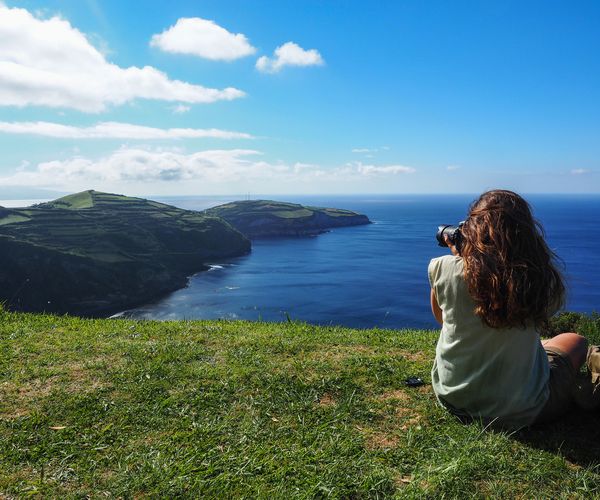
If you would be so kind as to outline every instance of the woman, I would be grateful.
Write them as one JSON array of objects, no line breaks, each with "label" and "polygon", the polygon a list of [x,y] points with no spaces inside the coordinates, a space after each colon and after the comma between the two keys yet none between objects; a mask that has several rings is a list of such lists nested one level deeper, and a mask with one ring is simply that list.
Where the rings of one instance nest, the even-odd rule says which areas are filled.
[{"label": "woman", "polygon": [[494,426],[513,429],[554,419],[566,412],[573,399],[572,393],[580,367],[585,362],[588,346],[585,338],[575,333],[564,333],[542,343],[539,334],[549,319],[563,304],[565,289],[561,276],[554,264],[554,254],[545,243],[541,226],[532,216],[528,203],[513,191],[495,190],[484,193],[471,206],[468,217],[461,229],[462,236],[460,252],[446,239],[453,255],[432,259],[428,269],[431,291],[432,312],[442,327],[432,371],[432,385],[440,403],[457,416],[467,420],[475,419]]}]

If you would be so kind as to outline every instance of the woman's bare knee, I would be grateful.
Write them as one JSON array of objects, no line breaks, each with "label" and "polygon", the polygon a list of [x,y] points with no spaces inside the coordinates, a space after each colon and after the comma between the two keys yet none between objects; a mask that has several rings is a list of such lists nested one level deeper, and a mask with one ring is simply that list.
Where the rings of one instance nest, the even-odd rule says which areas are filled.
[{"label": "woman's bare knee", "polygon": [[582,366],[586,358],[588,347],[588,340],[584,337],[576,333],[570,332],[560,334],[544,342],[543,344],[545,348],[554,348],[568,356],[574,368],[577,370]]}]

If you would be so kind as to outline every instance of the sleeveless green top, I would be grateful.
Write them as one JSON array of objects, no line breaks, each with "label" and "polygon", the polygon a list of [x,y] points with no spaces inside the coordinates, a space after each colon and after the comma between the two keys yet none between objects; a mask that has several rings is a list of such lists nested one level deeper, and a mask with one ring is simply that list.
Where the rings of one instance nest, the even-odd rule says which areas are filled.
[{"label": "sleeveless green top", "polygon": [[474,418],[504,428],[519,428],[532,423],[548,399],[549,364],[538,333],[533,327],[525,328],[496,329],[486,326],[479,317],[474,314],[475,303],[470,296],[463,275],[463,258],[449,255],[432,259],[428,268],[429,280],[443,314],[443,325],[437,345],[435,359],[432,371],[432,385],[439,402],[453,413]]}]

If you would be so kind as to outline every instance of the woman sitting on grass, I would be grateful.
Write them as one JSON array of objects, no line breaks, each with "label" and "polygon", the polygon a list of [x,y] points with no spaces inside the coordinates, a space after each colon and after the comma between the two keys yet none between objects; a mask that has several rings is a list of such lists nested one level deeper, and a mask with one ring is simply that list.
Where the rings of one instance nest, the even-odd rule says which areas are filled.
[{"label": "woman sitting on grass", "polygon": [[475,419],[496,427],[516,429],[538,422],[547,422],[564,414],[571,405],[578,372],[585,361],[588,348],[586,339],[575,333],[564,333],[541,343],[539,333],[543,330],[549,319],[563,304],[565,289],[562,279],[553,262],[555,256],[545,243],[541,226],[532,216],[528,203],[513,191],[495,190],[484,193],[471,206],[468,217],[461,229],[461,241],[459,250],[446,239],[453,255],[431,259],[428,270],[431,287],[431,305],[433,314],[442,327],[432,371],[432,385],[440,403],[463,420]]}]

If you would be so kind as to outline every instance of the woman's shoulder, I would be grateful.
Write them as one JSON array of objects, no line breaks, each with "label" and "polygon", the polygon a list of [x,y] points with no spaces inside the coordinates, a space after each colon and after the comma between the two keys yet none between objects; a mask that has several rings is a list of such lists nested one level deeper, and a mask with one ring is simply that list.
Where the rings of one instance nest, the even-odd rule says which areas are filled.
[{"label": "woman's shoulder", "polygon": [[448,269],[454,269],[458,268],[462,269],[463,265],[463,261],[462,257],[458,256],[450,255],[445,255],[431,259],[429,266],[430,269],[435,269],[439,268]]},{"label": "woman's shoulder", "polygon": [[428,273],[431,286],[433,287],[435,283],[441,279],[448,278],[458,275],[462,275],[463,267],[463,260],[461,256],[447,255],[442,256],[431,259],[428,268]]},{"label": "woman's shoulder", "polygon": [[462,257],[460,256],[456,256],[451,254],[447,254],[447,255],[440,256],[438,257],[432,258],[430,262],[445,262],[449,263],[462,262]]}]

